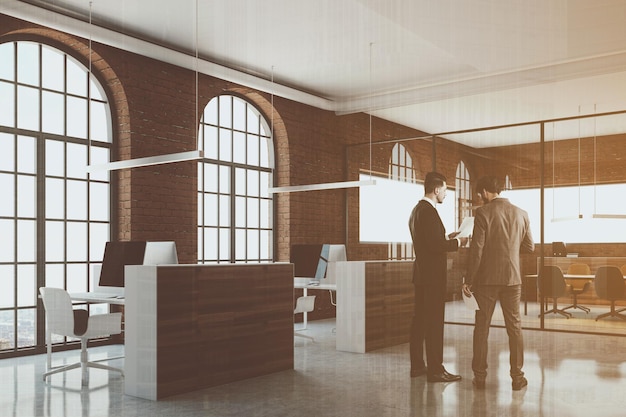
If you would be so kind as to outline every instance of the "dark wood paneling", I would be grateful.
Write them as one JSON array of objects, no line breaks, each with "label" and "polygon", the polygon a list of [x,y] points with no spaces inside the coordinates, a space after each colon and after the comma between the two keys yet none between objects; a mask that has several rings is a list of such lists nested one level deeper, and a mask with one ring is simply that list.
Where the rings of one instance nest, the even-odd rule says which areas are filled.
[{"label": "dark wood paneling", "polygon": [[409,342],[409,335],[414,303],[412,278],[412,262],[366,262],[365,276],[366,320],[365,324],[366,344],[365,350],[369,351]]},{"label": "dark wood paneling", "polygon": [[157,289],[158,309],[157,340],[158,346],[157,397],[160,398],[293,368],[293,264],[251,265],[231,265],[206,265],[159,268]]}]

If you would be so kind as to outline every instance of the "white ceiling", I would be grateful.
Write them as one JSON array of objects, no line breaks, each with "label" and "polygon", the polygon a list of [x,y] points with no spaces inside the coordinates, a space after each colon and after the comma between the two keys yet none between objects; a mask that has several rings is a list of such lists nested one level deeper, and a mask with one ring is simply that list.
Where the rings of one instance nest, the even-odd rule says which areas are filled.
[{"label": "white ceiling", "polygon": [[[589,114],[626,110],[626,0],[220,0],[0,0],[1,12],[190,68],[342,114],[364,112],[432,134]],[[626,115],[552,124],[546,128],[546,138],[626,132]],[[537,126],[444,136],[474,147],[482,147],[539,140]]]}]

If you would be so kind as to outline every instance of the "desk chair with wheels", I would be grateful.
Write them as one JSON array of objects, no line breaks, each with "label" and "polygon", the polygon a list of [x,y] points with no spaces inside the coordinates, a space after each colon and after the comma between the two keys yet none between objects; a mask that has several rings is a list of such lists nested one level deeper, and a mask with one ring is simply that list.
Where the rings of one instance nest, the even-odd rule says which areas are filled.
[{"label": "desk chair with wheels", "polygon": [[[121,333],[121,323],[122,313],[115,313],[90,315],[86,310],[73,308],[69,294],[64,289],[48,287],[41,287],[39,290],[44,304],[46,319],[47,370],[43,375],[44,382],[48,376],[56,373],[63,372],[80,367],[82,371],[82,385],[88,385],[88,367],[110,370],[119,372],[123,375],[122,369],[88,361],[87,346],[88,339],[108,336]],[[73,338],[79,338],[81,342],[81,351],[80,362],[52,369],[51,362],[52,342],[51,338],[52,334]]]},{"label": "desk chair with wheels", "polygon": [[609,312],[600,315],[596,317],[596,321],[602,318],[609,317],[616,317],[626,321],[626,315],[620,314],[621,312],[626,310],[626,308],[622,308],[618,310],[615,309],[615,302],[618,300],[626,300],[626,286],[624,282],[624,277],[618,267],[614,266],[602,266],[597,269],[594,282],[596,294],[602,299],[609,300],[611,304]]},{"label": "desk chair with wheels", "polygon": [[[316,296],[299,296],[296,301],[296,305],[294,311],[294,315],[299,313],[312,312],[314,309],[315,300]],[[306,329],[306,327],[299,329],[295,330],[294,335],[297,336],[309,339],[314,341],[314,338],[310,336],[301,334],[299,332]]]},{"label": "desk chair with wheels", "polygon": [[[573,304],[562,309],[564,311],[570,309],[579,309],[585,311],[586,313],[590,313],[590,308],[583,306],[578,304],[577,297],[581,294],[586,292],[590,289],[591,285],[591,281],[585,281],[582,287],[577,287],[571,284],[568,289],[570,294],[573,298]],[[582,263],[573,263],[568,267],[567,274],[578,275],[591,275],[590,267],[586,264]]]},{"label": "desk chair with wheels", "polygon": [[[553,298],[553,305],[552,309],[540,312],[539,317],[552,313],[559,314],[567,318],[572,316],[570,313],[558,308],[557,301],[558,298],[566,294],[569,286],[566,284],[565,279],[561,270],[558,266],[549,265],[542,268],[538,276],[538,282],[539,290],[543,297],[549,298]],[[543,311],[543,305],[541,307]]]}]

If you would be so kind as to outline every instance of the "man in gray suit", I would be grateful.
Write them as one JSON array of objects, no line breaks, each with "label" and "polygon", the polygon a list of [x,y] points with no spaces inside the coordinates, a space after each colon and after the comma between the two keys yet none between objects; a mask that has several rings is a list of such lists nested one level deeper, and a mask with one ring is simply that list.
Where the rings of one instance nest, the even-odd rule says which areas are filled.
[{"label": "man in gray suit", "polygon": [[525,211],[510,203],[508,199],[500,197],[501,187],[495,177],[483,177],[477,183],[476,190],[484,205],[476,210],[467,272],[463,292],[468,296],[472,290],[480,308],[475,314],[475,326],[473,340],[473,356],[472,367],[474,374],[473,384],[478,389],[485,389],[487,368],[488,335],[496,300],[500,301],[509,340],[510,358],[510,372],[513,390],[520,390],[528,384],[522,370],[524,359],[523,337],[521,330],[520,304],[521,290],[520,252],[534,252],[534,244],[531,234],[528,215]]}]

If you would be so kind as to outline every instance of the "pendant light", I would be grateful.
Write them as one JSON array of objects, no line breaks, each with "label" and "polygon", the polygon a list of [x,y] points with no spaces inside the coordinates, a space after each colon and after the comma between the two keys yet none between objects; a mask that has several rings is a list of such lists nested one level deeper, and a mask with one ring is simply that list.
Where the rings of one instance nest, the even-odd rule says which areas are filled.
[{"label": "pendant light", "polygon": [[[90,160],[91,153],[89,149],[89,163],[86,167],[86,173],[92,173],[102,171],[112,171],[172,163],[178,162],[199,160],[204,158],[204,152],[199,149],[198,120],[198,62],[199,58],[198,51],[198,0],[196,0],[195,5],[195,58],[195,110],[196,150],[138,158],[116,161],[95,165],[91,165]],[[92,17],[92,0],[89,3],[89,25],[90,29],[89,48],[89,76],[91,81],[91,60],[92,48],[91,39]],[[91,141],[89,141],[89,148],[91,145]]]},{"label": "pendant light", "polygon": [[[597,152],[597,146],[596,141],[597,137],[596,128],[596,117],[594,116],[594,142],[593,140],[594,148],[593,154],[594,156],[594,213],[591,218],[598,219],[626,219],[626,214],[601,214],[597,213],[597,198],[596,194],[597,183],[596,179],[597,169],[597,162],[596,158]],[[596,114],[596,108],[597,104],[594,104],[594,115]]]},{"label": "pendant light", "polygon": [[[286,193],[307,191],[324,190],[350,188],[373,185],[377,184],[375,180],[371,179],[372,167],[372,116],[370,111],[369,116],[369,166],[370,178],[369,180],[347,181],[343,181],[327,183],[323,183],[300,185],[293,186],[271,187],[267,190],[269,194],[278,193]],[[369,43],[369,88],[370,92],[369,97],[371,98],[372,48],[373,43]],[[273,99],[272,101],[272,113],[273,111]],[[272,73],[272,84],[273,82],[273,71]],[[272,136],[273,134],[273,126],[272,128]]]},{"label": "pendant light", "polygon": [[[579,104],[578,133],[578,202],[578,216],[572,216],[554,217],[555,211],[555,189],[556,191],[555,182],[555,144],[556,138],[553,133],[553,146],[552,158],[553,162],[552,166],[553,170],[553,216],[550,222],[570,221],[575,220],[579,220],[583,218],[583,214],[581,212],[581,141],[580,118],[580,110],[581,108]],[[554,123],[553,125],[553,131],[554,133]]]}]

